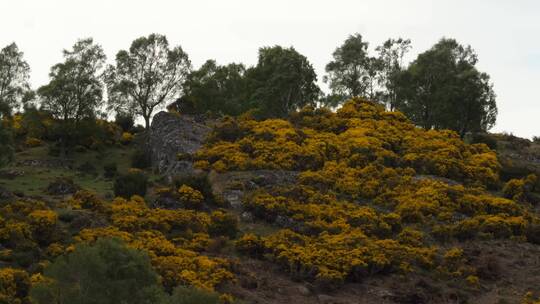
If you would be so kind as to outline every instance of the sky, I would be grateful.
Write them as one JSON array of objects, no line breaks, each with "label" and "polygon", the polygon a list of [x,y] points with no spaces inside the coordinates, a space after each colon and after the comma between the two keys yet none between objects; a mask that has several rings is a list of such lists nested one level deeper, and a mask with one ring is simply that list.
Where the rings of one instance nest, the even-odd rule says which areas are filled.
[{"label": "sky", "polygon": [[540,136],[540,105],[537,88],[540,83],[540,1],[530,0],[406,0],[332,0],[276,0],[270,1],[248,0],[199,0],[195,1],[167,0],[140,1],[135,0],[0,0],[0,48],[15,41],[31,67],[31,86],[36,89],[47,82],[50,67],[62,60],[62,49],[70,48],[79,38],[91,37],[104,48],[110,64],[119,50],[128,48],[134,39],[152,33],[165,34],[172,46],[179,45],[187,52],[195,69],[208,59],[214,59],[221,64],[236,62],[252,65],[256,63],[258,49],[263,46],[292,46],[309,59],[318,74],[321,87],[327,89],[322,80],[325,65],[332,59],[332,53],[350,34],[359,33],[369,42],[371,50],[389,38],[410,38],[413,47],[406,59],[410,61],[444,37],[454,38],[464,45],[471,45],[479,57],[478,69],[490,75],[496,92],[499,115],[493,132],[508,132],[521,137]]}]

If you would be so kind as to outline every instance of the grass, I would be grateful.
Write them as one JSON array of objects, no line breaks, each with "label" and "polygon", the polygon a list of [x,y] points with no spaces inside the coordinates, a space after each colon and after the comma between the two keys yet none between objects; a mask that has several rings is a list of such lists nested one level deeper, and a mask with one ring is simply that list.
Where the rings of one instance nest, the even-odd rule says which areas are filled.
[{"label": "grass", "polygon": [[[93,191],[102,196],[112,196],[114,179],[109,179],[104,177],[104,165],[110,163],[116,163],[119,173],[125,172],[131,167],[130,158],[136,147],[132,146],[113,146],[101,151],[94,151],[76,152],[70,155],[66,158],[65,163],[70,164],[72,169],[58,166],[22,165],[16,165],[25,161],[36,160],[43,162],[58,162],[60,158],[48,155],[48,147],[46,145],[38,147],[25,149],[15,154],[15,162],[1,171],[5,172],[14,170],[23,174],[12,179],[0,178],[0,185],[13,192],[21,192],[28,196],[35,196],[45,198],[54,198],[45,191],[50,182],[60,177],[71,178],[76,184],[85,189]],[[79,170],[84,164],[94,172],[86,172]],[[158,177],[149,172],[150,180],[154,180]]]}]

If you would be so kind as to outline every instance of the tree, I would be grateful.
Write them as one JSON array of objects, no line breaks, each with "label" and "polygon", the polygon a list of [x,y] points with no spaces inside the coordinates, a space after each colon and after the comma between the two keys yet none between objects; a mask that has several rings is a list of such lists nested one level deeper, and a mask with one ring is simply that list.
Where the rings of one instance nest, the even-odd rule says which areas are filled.
[{"label": "tree", "polygon": [[133,41],[129,51],[123,50],[119,51],[116,56],[116,65],[110,65],[107,70],[105,79],[108,87],[109,107],[117,112],[134,113],[143,117],[145,121],[145,128],[149,128],[152,115],[156,109],[164,106],[166,102],[175,100],[180,97],[182,86],[191,68],[191,64],[186,54],[179,45],[171,49],[165,36],[157,34],[152,34],[147,37],[141,37]]},{"label": "tree", "polygon": [[30,89],[28,81],[29,78],[30,68],[28,64],[23,58],[23,53],[20,52],[16,44],[13,43],[0,50],[0,117],[11,114],[11,109],[21,104],[25,101],[25,97]]},{"label": "tree", "polygon": [[180,111],[199,113],[211,112],[229,115],[236,115],[240,114],[246,110],[247,92],[246,82],[244,76],[246,69],[242,64],[237,64],[233,63],[223,66],[217,65],[214,60],[209,60],[197,70],[190,73],[185,82],[183,88],[184,95],[179,101],[178,107]]},{"label": "tree", "polygon": [[397,38],[399,39],[389,39],[375,49],[378,53],[378,59],[381,66],[380,72],[378,76],[378,84],[383,89],[380,93],[379,100],[386,105],[387,109],[392,111],[397,107],[396,84],[396,76],[404,70],[403,63],[403,59],[405,55],[411,48],[411,41],[408,39]]},{"label": "tree", "polygon": [[306,105],[315,103],[318,99],[321,92],[316,83],[317,79],[316,73],[306,57],[297,52],[294,48],[283,48],[280,46],[264,47],[259,50],[258,62],[256,66],[249,69],[246,73],[250,95],[251,108],[257,109],[259,115],[263,117],[284,117],[291,111],[298,109]]},{"label": "tree", "polygon": [[322,79],[326,82],[328,82],[333,96],[338,96],[342,98],[332,98],[328,100],[339,101],[341,102],[346,99],[357,96],[366,97],[373,99],[376,95],[376,81],[377,75],[381,67],[381,62],[377,58],[368,56],[368,42],[364,41],[361,35],[357,33],[348,37],[343,44],[334,51],[333,56],[334,60],[327,64],[326,69],[327,75]]},{"label": "tree", "polygon": [[120,241],[115,239],[100,239],[93,245],[83,244],[77,245],[74,251],[66,255],[58,257],[44,272],[44,280],[32,286],[30,293],[31,299],[38,304],[61,304],[65,303],[98,304],[115,304],[119,303],[140,304],[163,303],[165,298],[164,293],[159,285],[158,275],[152,270],[149,257],[140,251],[128,247]]},{"label": "tree", "polygon": [[426,129],[451,129],[457,131],[462,137],[468,132],[486,131],[492,127],[496,120],[497,110],[493,86],[489,81],[489,75],[478,71],[475,66],[478,60],[477,56],[470,46],[465,47],[461,45],[454,39],[442,39],[429,50],[419,55],[417,59],[404,71],[398,74],[396,93],[400,101],[399,108],[413,121]]},{"label": "tree", "polygon": [[69,140],[73,135],[82,120],[86,118],[94,118],[97,111],[103,104],[103,84],[100,78],[100,73],[105,62],[106,57],[101,46],[94,43],[92,38],[88,38],[77,41],[74,45],[72,50],[63,50],[65,61],[57,64],[51,68],[50,77],[50,82],[37,90],[41,98],[41,105],[43,109],[49,112],[57,119],[61,122],[59,128],[59,137],[61,145],[64,150]]}]

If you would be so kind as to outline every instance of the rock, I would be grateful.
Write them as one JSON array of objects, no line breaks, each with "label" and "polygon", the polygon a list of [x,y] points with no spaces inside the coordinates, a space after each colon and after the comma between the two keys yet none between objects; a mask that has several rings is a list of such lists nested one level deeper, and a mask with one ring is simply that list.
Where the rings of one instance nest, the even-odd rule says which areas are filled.
[{"label": "rock", "polygon": [[239,190],[229,190],[224,192],[223,193],[223,198],[230,204],[232,208],[239,209],[242,207],[242,198],[244,194],[243,191]]},{"label": "rock", "polygon": [[304,296],[309,296],[311,293],[309,289],[305,286],[301,285],[300,287],[299,285],[297,289],[299,293],[300,294]]},{"label": "rock", "polygon": [[275,224],[281,227],[286,228],[290,228],[294,226],[294,220],[293,220],[289,217],[278,215],[275,220]]},{"label": "rock", "polygon": [[152,122],[149,135],[149,146],[151,153],[153,167],[160,173],[170,177],[177,175],[190,174],[193,170],[193,164],[190,156],[200,148],[210,131],[209,127],[197,122],[190,116],[175,114],[161,111],[155,115]]},{"label": "rock", "polygon": [[51,194],[52,195],[60,195],[73,194],[81,188],[73,182],[73,180],[66,178],[57,178],[57,179],[50,183],[47,188],[47,193]]},{"label": "rock", "polygon": [[178,209],[186,207],[179,201],[172,197],[164,196],[160,196],[162,197],[159,197],[153,202],[151,206],[152,208],[169,209]]},{"label": "rock", "polygon": [[249,223],[254,221],[254,217],[252,213],[248,212],[243,212],[241,215],[241,220],[245,222],[247,222]]}]

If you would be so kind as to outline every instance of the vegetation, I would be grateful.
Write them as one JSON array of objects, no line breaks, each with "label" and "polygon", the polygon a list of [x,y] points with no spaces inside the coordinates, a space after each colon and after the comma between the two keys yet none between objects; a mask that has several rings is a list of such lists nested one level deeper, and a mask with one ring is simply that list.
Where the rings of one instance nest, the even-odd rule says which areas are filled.
[{"label": "vegetation", "polygon": [[164,35],[152,34],[147,37],[141,37],[133,41],[128,51],[124,50],[118,52],[116,56],[116,64],[108,67],[105,78],[107,84],[109,97],[109,107],[120,113],[131,113],[142,116],[145,122],[145,128],[148,129],[150,125],[150,118],[159,107],[164,107],[166,102],[178,98],[183,84],[191,68],[191,64],[186,54],[179,45],[170,50],[168,41]]},{"label": "vegetation", "polygon": [[409,68],[398,76],[398,97],[400,104],[398,108],[419,125],[427,129],[450,129],[454,130],[463,137],[468,132],[488,131],[495,123],[497,112],[493,87],[487,74],[478,71],[475,66],[478,60],[477,56],[471,48],[460,45],[455,39],[442,39],[429,50],[419,55]]},{"label": "vegetation", "polygon": [[53,116],[59,123],[54,131],[58,137],[58,141],[64,156],[66,147],[73,147],[77,141],[84,137],[81,131],[83,120],[89,119],[85,125],[91,124],[97,110],[102,104],[103,85],[97,76],[104,63],[106,58],[101,46],[94,44],[90,37],[89,39],[80,40],[73,46],[73,50],[64,50],[65,61],[52,67],[50,75],[51,80],[48,84],[39,88],[38,93],[42,99],[42,108]]},{"label": "vegetation", "polygon": [[[238,250],[259,258],[263,257],[281,265],[296,278],[311,280],[325,288],[334,288],[348,281],[358,281],[370,275],[396,272],[407,273],[422,269],[448,273],[464,265],[448,265],[441,261],[446,252],[440,247],[449,242],[480,238],[494,238],[525,237],[526,228],[539,220],[526,207],[514,201],[490,195],[485,189],[500,187],[496,154],[483,144],[466,145],[455,132],[418,129],[400,113],[386,111],[376,103],[353,98],[335,113],[307,108],[290,117],[290,121],[276,119],[263,121],[242,120],[237,123],[237,135],[233,139],[220,137],[220,125],[208,145],[197,154],[198,163],[218,171],[267,169],[300,171],[296,184],[256,192],[244,202],[244,209],[261,219],[270,223],[276,222],[278,217],[288,219],[288,227],[265,238],[246,234],[237,243]],[[415,178],[419,174],[450,178],[464,184],[453,186],[437,180]],[[503,191],[515,200],[524,191],[519,184]],[[468,268],[457,275],[464,280],[476,275],[475,268]]]},{"label": "vegetation", "polygon": [[23,53],[18,49],[17,44],[13,43],[0,50],[0,117],[11,114],[12,109],[16,108],[25,103],[30,89],[28,81],[29,78],[30,68],[27,62],[23,59]]},{"label": "vegetation", "polygon": [[157,303],[162,296],[157,274],[152,270],[148,256],[137,250],[126,247],[121,241],[110,239],[100,239],[94,245],[80,244],[71,252],[58,258],[44,270],[44,275],[34,279],[35,282],[30,293],[32,299],[36,303],[120,303],[129,299],[129,303]]},{"label": "vegetation", "polygon": [[[486,133],[496,120],[495,94],[488,75],[476,69],[477,57],[473,50],[451,39],[443,39],[407,66],[402,62],[412,43],[406,39],[388,39],[370,55],[369,45],[359,33],[351,36],[333,52],[333,60],[325,67],[331,92],[325,96],[316,84],[317,76],[309,60],[292,47],[262,47],[255,66],[232,63],[220,66],[212,59],[193,71],[187,54],[179,46],[171,48],[165,36],[154,34],[134,40],[129,50],[118,51],[115,64],[105,68],[104,50],[90,38],[77,41],[71,50],[64,50],[64,60],[51,68],[50,82],[33,93],[28,84],[29,67],[14,43],[0,51],[0,303],[229,303],[265,288],[271,289],[301,281],[311,288],[303,293],[312,296],[366,280],[420,278],[435,296],[441,295],[427,281],[476,294],[491,283],[502,285],[500,279],[512,265],[501,266],[498,259],[510,259],[511,254],[484,256],[489,241],[536,249],[539,243],[540,219],[537,210],[540,188],[536,167],[510,162],[503,151],[513,154],[527,150],[527,157],[535,159],[537,144],[511,135]],[[176,176],[160,176],[148,139],[156,134],[149,130],[152,114],[169,103],[170,116],[193,115],[193,120],[212,128],[202,147],[193,153],[179,153],[176,159],[195,171]],[[276,284],[263,276],[282,270]],[[145,119],[145,129],[133,125],[138,117]],[[412,296],[401,302],[423,302]],[[463,299],[453,294],[443,299]],[[525,298],[534,302],[532,293]]]}]

